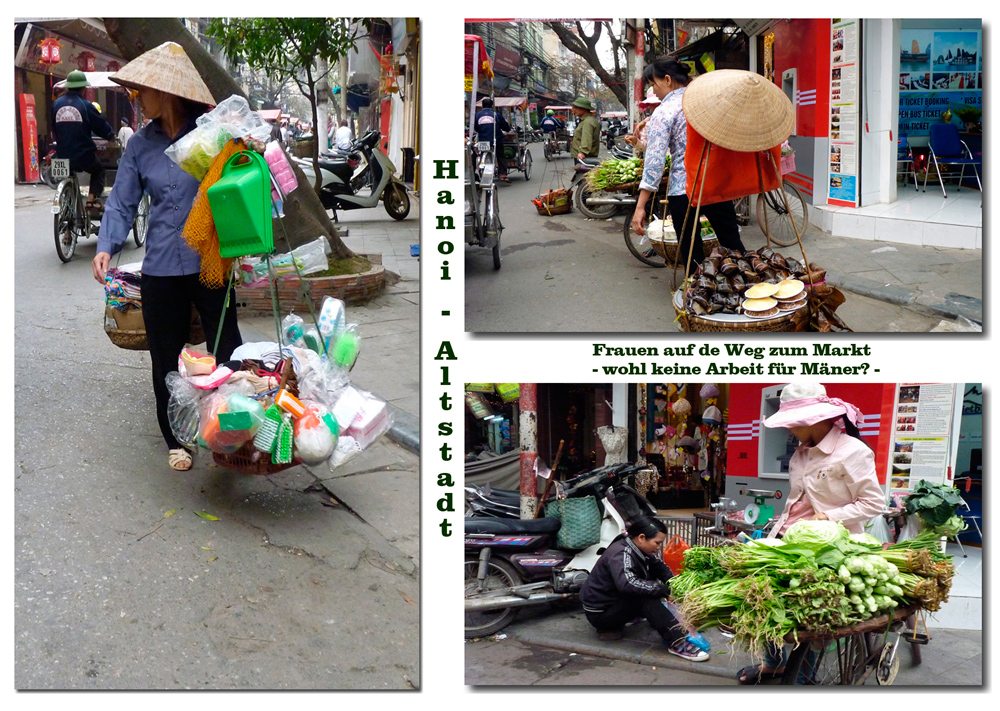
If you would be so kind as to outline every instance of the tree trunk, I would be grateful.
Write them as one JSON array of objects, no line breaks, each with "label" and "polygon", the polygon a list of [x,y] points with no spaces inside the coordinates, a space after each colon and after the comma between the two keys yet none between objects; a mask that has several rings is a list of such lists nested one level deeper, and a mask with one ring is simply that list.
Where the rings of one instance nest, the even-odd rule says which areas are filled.
[{"label": "tree trunk", "polygon": [[[200,44],[177,18],[105,18],[104,23],[110,37],[126,60],[131,60],[167,41],[174,41],[182,46],[217,101],[235,94],[246,97],[244,92],[228,73]],[[284,203],[285,217],[273,225],[277,251],[295,248],[323,236],[328,239],[334,259],[344,259],[355,256],[339,238],[334,226],[314,189],[294,162],[290,161],[300,186],[289,195]],[[287,232],[288,246],[282,243]]]},{"label": "tree trunk", "polygon": [[603,28],[602,23],[595,23],[592,35],[586,35],[580,22],[576,23],[577,32],[573,32],[567,25],[561,22],[554,21],[544,23],[554,31],[564,46],[571,51],[586,60],[604,84],[608,87],[623,106],[628,106],[628,91],[621,71],[619,63],[616,59],[617,74],[610,73],[601,63],[596,47],[600,39]]}]

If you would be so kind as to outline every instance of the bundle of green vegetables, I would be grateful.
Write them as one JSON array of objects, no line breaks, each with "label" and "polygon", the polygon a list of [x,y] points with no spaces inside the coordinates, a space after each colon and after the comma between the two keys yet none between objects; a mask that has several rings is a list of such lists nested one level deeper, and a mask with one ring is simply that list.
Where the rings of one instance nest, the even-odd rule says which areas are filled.
[{"label": "bundle of green vegetables", "polygon": [[[590,188],[594,190],[602,190],[617,186],[640,181],[642,177],[643,167],[643,160],[638,158],[623,159],[607,159],[586,174],[586,179]],[[669,170],[670,158],[667,156],[665,171]]]},{"label": "bundle of green vegetables", "polygon": [[796,631],[827,632],[835,628],[853,625],[903,605],[915,604],[934,611],[947,599],[953,573],[951,558],[940,551],[939,536],[928,529],[915,538],[883,549],[880,541],[866,534],[851,534],[838,522],[801,520],[792,525],[782,539],[713,548],[694,547],[685,552],[684,571],[670,580],[671,595],[679,605],[685,624],[700,629],[724,624],[734,629],[736,641],[744,645],[752,655],[759,656],[769,643],[780,643],[787,633]]}]

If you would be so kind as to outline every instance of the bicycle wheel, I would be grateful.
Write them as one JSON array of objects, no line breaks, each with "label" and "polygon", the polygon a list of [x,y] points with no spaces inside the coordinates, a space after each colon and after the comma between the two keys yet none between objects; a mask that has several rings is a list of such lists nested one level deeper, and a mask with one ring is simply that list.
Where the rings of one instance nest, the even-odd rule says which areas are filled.
[{"label": "bicycle wheel", "polygon": [[800,644],[791,651],[781,683],[785,685],[799,684],[806,685],[863,685],[867,677],[866,669],[868,660],[871,655],[869,635],[860,633],[830,640],[816,640]]},{"label": "bicycle wheel", "polygon": [[491,192],[488,202],[484,223],[487,235],[488,241],[495,241],[492,251],[494,269],[499,270],[502,265],[501,249],[500,244],[503,229],[503,225],[500,219],[498,197],[495,189]]},{"label": "bicycle wheel", "polygon": [[148,225],[150,206],[150,200],[149,196],[144,194],[138,206],[135,218],[133,222],[133,238],[137,247],[142,247],[146,240],[146,236],[148,229]]},{"label": "bicycle wheel", "polygon": [[789,246],[797,243],[795,228],[797,226],[800,236],[805,236],[808,225],[808,207],[804,198],[796,186],[785,180],[782,185],[788,202],[787,208],[780,188],[757,196],[756,213],[759,226],[769,241],[779,246]]},{"label": "bicycle wheel", "polygon": [[63,263],[69,262],[74,255],[78,237],[78,233],[75,224],[77,220],[77,204],[80,199],[79,194],[74,195],[74,182],[66,180],[57,187],[57,197],[58,211],[53,216],[55,244],[58,256]]},{"label": "bicycle wheel", "polygon": [[613,204],[588,206],[585,201],[592,197],[596,198],[601,197],[609,197],[612,195],[604,191],[592,191],[586,180],[582,180],[577,186],[574,192],[575,208],[586,217],[591,219],[600,220],[611,218],[618,211],[618,206]]},{"label": "bicycle wheel", "polygon": [[[666,259],[652,249],[650,241],[646,235],[640,236],[634,233],[631,226],[635,210],[634,206],[626,213],[623,229],[624,237],[627,248],[636,259],[652,267],[663,268],[667,266]],[[644,223],[648,225],[651,213],[653,200],[648,200],[645,207],[646,215]]]}]

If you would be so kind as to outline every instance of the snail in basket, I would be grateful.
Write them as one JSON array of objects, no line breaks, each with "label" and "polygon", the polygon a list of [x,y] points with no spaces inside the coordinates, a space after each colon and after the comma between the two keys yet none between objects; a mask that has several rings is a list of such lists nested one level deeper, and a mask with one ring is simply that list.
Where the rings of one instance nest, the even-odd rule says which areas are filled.
[{"label": "snail in basket", "polygon": [[[685,293],[684,304],[687,312],[696,315],[722,313],[735,315],[742,312],[751,317],[768,318],[784,311],[793,311],[805,303],[807,292],[805,287],[806,269],[798,260],[778,254],[766,247],[744,252],[717,246],[694,271]],[[765,300],[775,302],[764,308],[762,303],[752,303],[750,311],[746,311],[746,301]],[[819,268],[812,264],[814,272]]]}]

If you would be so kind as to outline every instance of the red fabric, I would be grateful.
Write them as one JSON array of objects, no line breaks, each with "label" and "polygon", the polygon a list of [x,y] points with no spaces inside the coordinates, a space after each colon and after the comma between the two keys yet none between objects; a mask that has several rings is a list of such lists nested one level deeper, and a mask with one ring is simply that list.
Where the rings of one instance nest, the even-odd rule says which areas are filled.
[{"label": "red fabric", "polygon": [[[688,124],[687,131],[687,146],[685,156],[685,168],[687,176],[686,191],[692,205],[696,204],[701,194],[700,204],[709,205],[777,189],[781,179],[775,172],[774,166],[780,166],[780,144],[769,150],[773,158],[774,167],[764,152],[736,152],[712,144],[706,156],[707,172],[703,165],[701,172],[705,182],[702,194],[702,177],[695,181],[706,140]],[[760,176],[758,172],[758,158],[760,162]]]}]

